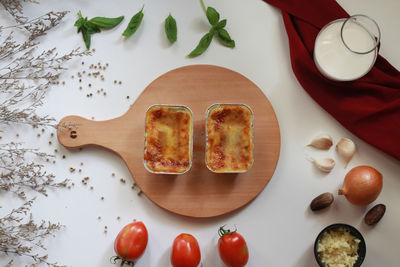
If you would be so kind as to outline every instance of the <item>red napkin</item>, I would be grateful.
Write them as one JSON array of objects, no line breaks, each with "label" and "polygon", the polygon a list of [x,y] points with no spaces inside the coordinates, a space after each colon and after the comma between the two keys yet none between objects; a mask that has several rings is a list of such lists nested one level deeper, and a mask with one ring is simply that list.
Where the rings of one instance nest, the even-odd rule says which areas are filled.
[{"label": "red napkin", "polygon": [[281,9],[284,22],[290,45],[290,52],[292,68],[298,80],[302,86],[315,101],[345,127],[355,135],[399,160],[400,160],[400,72],[388,63],[383,57],[379,56],[372,70],[365,76],[357,80],[349,82],[339,82],[329,80],[322,76],[314,64],[313,57],[314,42],[318,33],[323,26],[335,19],[349,17],[342,7],[334,0],[262,0]]}]

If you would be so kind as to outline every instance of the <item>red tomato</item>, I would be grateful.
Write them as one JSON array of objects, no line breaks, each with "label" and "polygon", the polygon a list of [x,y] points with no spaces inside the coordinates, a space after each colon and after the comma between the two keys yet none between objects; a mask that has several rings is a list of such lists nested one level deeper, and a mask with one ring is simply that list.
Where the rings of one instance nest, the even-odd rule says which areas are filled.
[{"label": "red tomato", "polygon": [[219,253],[222,260],[227,266],[232,267],[242,267],[246,265],[249,257],[248,248],[245,241],[243,237],[235,231],[225,230],[223,225],[218,231],[220,236],[218,243]]},{"label": "red tomato", "polygon": [[116,259],[121,259],[124,264],[126,262],[131,263],[141,257],[145,250],[147,245],[148,239],[148,234],[147,230],[145,226],[142,222],[138,221],[139,222],[134,222],[127,225],[120,231],[114,243],[114,249],[117,255],[114,259],[114,263]]},{"label": "red tomato", "polygon": [[183,233],[178,236],[174,240],[172,249],[171,258],[171,264],[175,267],[196,267],[200,264],[201,256],[200,249],[197,241],[192,235]]}]

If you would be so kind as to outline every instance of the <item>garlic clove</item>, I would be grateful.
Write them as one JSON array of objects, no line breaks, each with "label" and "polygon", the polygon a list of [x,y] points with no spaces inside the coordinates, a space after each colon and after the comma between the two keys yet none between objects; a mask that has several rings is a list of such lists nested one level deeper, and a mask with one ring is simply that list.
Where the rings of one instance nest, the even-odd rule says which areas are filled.
[{"label": "garlic clove", "polygon": [[347,138],[341,138],[336,146],[336,149],[338,153],[345,161],[345,165],[344,167],[346,168],[348,164],[354,155],[356,150],[356,148],[355,143],[351,140]]},{"label": "garlic clove", "polygon": [[314,138],[308,146],[310,146],[314,147],[318,149],[327,150],[333,145],[332,137],[326,134],[320,134]]},{"label": "garlic clove", "polygon": [[334,167],[335,166],[335,162],[333,159],[329,158],[321,158],[317,159],[313,159],[313,162],[316,167],[322,171],[325,172],[329,173]]}]

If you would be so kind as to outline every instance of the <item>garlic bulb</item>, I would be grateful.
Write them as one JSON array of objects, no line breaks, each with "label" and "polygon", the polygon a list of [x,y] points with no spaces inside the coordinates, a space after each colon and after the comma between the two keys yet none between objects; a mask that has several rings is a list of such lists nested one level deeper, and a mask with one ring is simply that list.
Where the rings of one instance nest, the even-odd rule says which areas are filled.
[{"label": "garlic bulb", "polygon": [[345,169],[352,158],[355,153],[356,149],[355,143],[351,140],[347,138],[341,138],[336,146],[336,149],[339,154],[345,161]]},{"label": "garlic bulb", "polygon": [[325,172],[329,173],[334,167],[335,166],[335,162],[333,159],[329,158],[321,158],[317,159],[313,159],[313,162],[317,168],[324,172]]},{"label": "garlic bulb", "polygon": [[317,148],[317,149],[328,150],[333,144],[331,136],[330,136],[326,134],[320,134],[314,138],[308,146],[311,146]]}]

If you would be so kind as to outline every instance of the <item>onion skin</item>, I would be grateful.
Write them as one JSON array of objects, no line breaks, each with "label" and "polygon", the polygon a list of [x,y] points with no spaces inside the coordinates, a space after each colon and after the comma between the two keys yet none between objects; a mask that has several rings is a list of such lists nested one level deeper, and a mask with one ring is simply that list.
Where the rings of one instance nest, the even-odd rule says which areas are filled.
[{"label": "onion skin", "polygon": [[368,166],[358,166],[349,171],[345,177],[342,188],[339,190],[338,194],[346,197],[348,201],[355,205],[361,206],[365,206],[373,202],[379,195],[382,189],[383,183],[382,174],[378,172],[375,168]]}]

